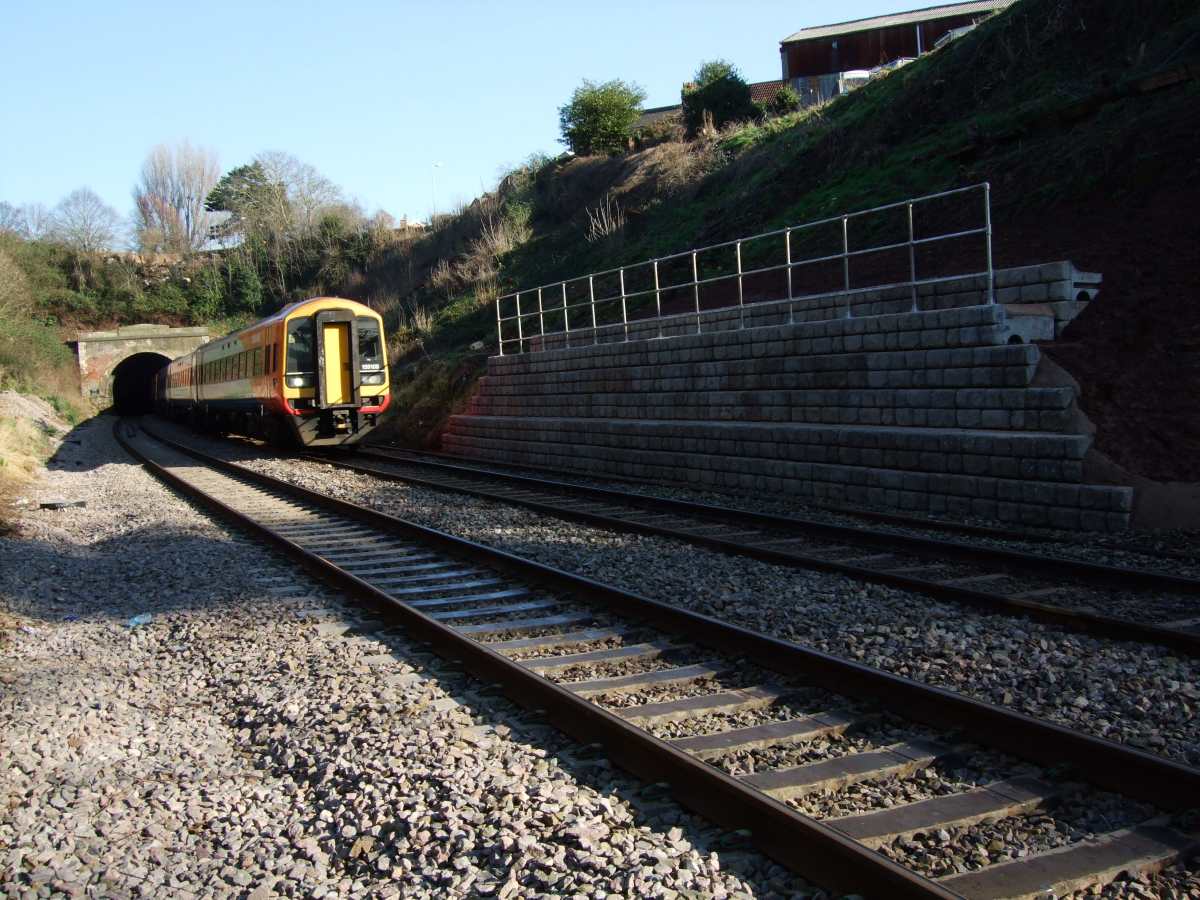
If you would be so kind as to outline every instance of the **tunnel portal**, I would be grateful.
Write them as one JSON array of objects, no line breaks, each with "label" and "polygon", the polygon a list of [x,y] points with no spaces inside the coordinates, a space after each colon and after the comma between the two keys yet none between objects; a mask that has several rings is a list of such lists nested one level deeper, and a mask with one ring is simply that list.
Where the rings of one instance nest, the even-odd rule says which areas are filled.
[{"label": "tunnel portal", "polygon": [[143,352],[128,357],[119,363],[113,371],[113,408],[117,413],[125,415],[137,415],[152,412],[154,403],[153,380],[156,373],[170,361],[167,357],[159,353]]}]

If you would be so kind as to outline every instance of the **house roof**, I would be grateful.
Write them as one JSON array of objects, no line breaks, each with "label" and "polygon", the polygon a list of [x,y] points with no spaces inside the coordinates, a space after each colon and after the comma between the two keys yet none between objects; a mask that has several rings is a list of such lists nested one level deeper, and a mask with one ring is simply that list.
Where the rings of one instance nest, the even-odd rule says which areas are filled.
[{"label": "house roof", "polygon": [[752,102],[759,103],[768,103],[772,101],[780,88],[784,86],[785,82],[778,80],[753,83],[749,85]]},{"label": "house roof", "polygon": [[681,115],[682,107],[680,104],[644,109],[633,125],[634,128],[641,128],[668,119],[677,117]]},{"label": "house roof", "polygon": [[976,14],[983,15],[1008,8],[1015,0],[974,0],[974,2],[963,2],[936,6],[903,12],[827,25],[805,28],[783,39],[782,44],[832,37],[859,32],[956,16]]}]

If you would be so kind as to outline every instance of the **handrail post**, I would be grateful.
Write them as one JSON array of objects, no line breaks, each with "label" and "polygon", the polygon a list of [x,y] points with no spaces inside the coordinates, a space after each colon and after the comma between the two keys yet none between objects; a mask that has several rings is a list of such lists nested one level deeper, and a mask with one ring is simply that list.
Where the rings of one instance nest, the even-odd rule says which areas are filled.
[{"label": "handrail post", "polygon": [[542,288],[538,287],[537,292],[539,327],[539,334],[542,338],[542,349],[547,350],[547,343],[545,337],[544,310],[543,307],[543,295]]},{"label": "handrail post", "polygon": [[741,240],[735,242],[735,248],[738,288],[739,320],[739,329],[744,329],[744,300],[743,275],[741,249]]},{"label": "handrail post", "polygon": [[992,224],[990,210],[990,182],[985,182],[983,186],[984,192],[987,266],[988,278],[988,305],[995,304],[993,259],[992,250]]},{"label": "handrail post", "polygon": [[790,227],[785,229],[785,250],[787,293],[789,302],[789,324],[794,324],[794,302],[793,279],[792,256],[791,233],[792,229]]},{"label": "handrail post", "polygon": [[850,290],[849,256],[848,233],[848,216],[843,214],[842,219],[843,253],[842,257],[843,261],[844,288],[846,300],[846,318],[852,318],[851,302],[849,294]]},{"label": "handrail post", "polygon": [[658,322],[658,336],[661,340],[663,336],[661,299],[659,269],[659,261],[656,257],[653,261],[653,267],[654,285],[656,305],[656,311]]},{"label": "handrail post", "polygon": [[908,243],[910,266],[910,279],[912,302],[912,312],[918,312],[917,278],[916,273],[914,216],[913,209],[913,201],[908,201],[907,206],[908,230]]},{"label": "handrail post", "polygon": [[691,254],[693,280],[694,298],[696,318],[697,334],[700,334],[702,330],[701,323],[700,293],[698,270],[697,251],[693,250]]},{"label": "handrail post", "polygon": [[619,283],[623,325],[625,342],[629,341],[629,330],[627,313],[626,294],[624,267],[619,268]]},{"label": "handrail post", "polygon": [[567,281],[561,282],[564,320],[564,327],[566,346],[570,350],[570,338],[569,313],[567,299]]},{"label": "handrail post", "polygon": [[496,301],[496,311],[497,327],[498,347],[500,356],[504,356],[504,342],[502,330],[501,307],[501,298],[498,297]]},{"label": "handrail post", "polygon": [[518,323],[518,340],[519,352],[523,354],[525,352],[523,330],[523,323],[520,300],[521,298],[521,292],[516,292],[516,319]]},{"label": "handrail post", "polygon": [[599,344],[598,335],[598,330],[594,284],[594,275],[589,274],[588,278],[589,292],[589,303],[591,311],[591,315],[593,336],[593,346]]}]

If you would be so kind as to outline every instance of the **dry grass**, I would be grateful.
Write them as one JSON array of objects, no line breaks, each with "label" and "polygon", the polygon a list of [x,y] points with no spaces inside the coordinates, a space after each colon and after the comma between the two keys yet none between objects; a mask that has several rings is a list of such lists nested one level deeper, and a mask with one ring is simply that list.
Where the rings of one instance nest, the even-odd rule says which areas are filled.
[{"label": "dry grass", "polygon": [[0,533],[7,531],[16,517],[13,503],[37,476],[41,468],[56,449],[58,437],[65,433],[68,427],[43,400],[3,391],[0,395]]},{"label": "dry grass", "polygon": [[601,202],[594,208],[585,208],[589,223],[585,236],[586,240],[591,243],[610,237],[625,227],[626,221],[625,212],[610,190],[605,194]]},{"label": "dry grass", "polygon": [[430,288],[441,294],[448,299],[453,296],[456,280],[453,268],[448,260],[440,259],[430,272],[428,282]]}]

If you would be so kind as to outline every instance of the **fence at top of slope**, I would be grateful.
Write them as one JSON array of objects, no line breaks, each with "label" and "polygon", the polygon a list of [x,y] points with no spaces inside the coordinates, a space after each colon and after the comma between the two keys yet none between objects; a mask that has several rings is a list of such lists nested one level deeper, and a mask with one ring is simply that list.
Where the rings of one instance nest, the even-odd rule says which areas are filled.
[{"label": "fence at top of slope", "polygon": [[837,316],[854,316],[853,301],[865,293],[908,288],[916,311],[918,292],[943,282],[977,278],[986,293],[986,303],[995,302],[990,183],[981,183],[738,238],[511,293],[495,301],[500,355],[547,350],[546,335],[562,335],[556,346],[578,346],[631,340],[630,323],[639,323],[632,340],[644,338],[646,322],[658,321],[657,337],[662,337],[664,318],[692,317],[696,334],[704,329],[704,312],[737,308],[737,328],[745,327],[745,306],[768,300],[808,301],[833,299]]}]

